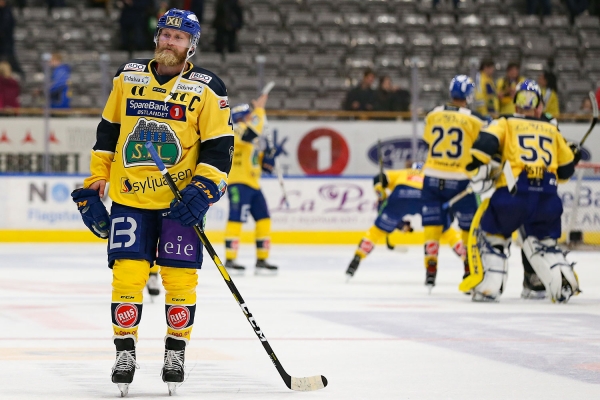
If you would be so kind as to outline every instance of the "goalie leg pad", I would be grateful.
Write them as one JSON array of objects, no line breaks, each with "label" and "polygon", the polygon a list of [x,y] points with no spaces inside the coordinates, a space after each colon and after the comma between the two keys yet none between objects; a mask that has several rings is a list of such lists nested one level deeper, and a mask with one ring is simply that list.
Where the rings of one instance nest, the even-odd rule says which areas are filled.
[{"label": "goalie leg pad", "polygon": [[508,269],[508,260],[504,250],[510,245],[510,240],[497,235],[490,235],[483,232],[478,237],[478,245],[484,274],[483,279],[474,289],[472,297],[473,301],[497,301],[503,290],[506,284]]},{"label": "goalie leg pad", "polygon": [[[555,239],[548,238],[540,240],[534,236],[528,236],[523,242],[523,251],[527,257],[533,269],[544,285],[553,302],[567,302],[572,295],[579,293],[579,284],[573,270],[573,266],[567,261],[564,254],[557,244]],[[563,286],[563,275],[565,279],[565,283]]]}]

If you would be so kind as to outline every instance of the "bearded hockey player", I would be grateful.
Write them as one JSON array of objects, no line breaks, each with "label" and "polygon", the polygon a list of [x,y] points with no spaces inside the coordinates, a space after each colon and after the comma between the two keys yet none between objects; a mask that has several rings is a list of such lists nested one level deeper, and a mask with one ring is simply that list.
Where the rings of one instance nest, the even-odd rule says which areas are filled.
[{"label": "bearded hockey player", "polygon": [[[423,140],[429,145],[428,156],[424,166],[424,178],[422,194],[422,218],[424,229],[425,243],[424,248],[425,254],[426,286],[434,287],[437,272],[439,243],[447,215],[441,206],[466,189],[470,182],[465,168],[471,158],[470,149],[480,130],[486,122],[483,117],[467,108],[468,104],[472,102],[475,88],[471,79],[465,75],[457,75],[451,81],[449,91],[451,103],[434,108],[426,117]],[[464,243],[466,243],[472,219],[477,209],[476,196],[472,193],[464,197],[449,208],[450,214],[457,219]],[[470,273],[468,262],[465,257],[464,270],[466,276]]]},{"label": "bearded hockey player", "polygon": [[[471,151],[472,160],[466,169],[474,172],[490,161],[492,155],[500,152],[506,173],[496,182],[496,190],[488,202],[482,204],[483,215],[475,236],[476,244],[473,259],[481,264],[483,272],[482,279],[472,285],[473,301],[496,301],[506,285],[507,273],[507,254],[512,233],[519,229],[523,241],[522,248],[533,270],[542,283],[553,302],[567,302],[570,297],[579,293],[579,283],[572,267],[557,244],[561,231],[562,202],[557,193],[557,183],[570,179],[581,152],[571,149],[554,124],[542,117],[543,104],[541,90],[535,81],[527,80],[518,85],[514,100],[516,114],[504,116],[494,121],[481,132]],[[507,187],[516,178],[516,194]]]},{"label": "bearded hockey player", "polygon": [[[126,396],[136,368],[136,347],[139,324],[142,316],[143,290],[154,262],[160,266],[160,272],[165,291],[165,314],[167,324],[162,378],[171,394],[184,379],[184,356],[193,326],[196,306],[197,269],[201,268],[203,247],[192,226],[202,223],[209,206],[219,200],[225,192],[227,176],[230,170],[234,139],[225,85],[216,75],[189,62],[196,49],[200,35],[200,26],[195,13],[171,8],[158,20],[155,37],[155,58],[133,60],[121,66],[113,80],[113,87],[97,129],[97,140],[91,155],[91,176],[84,181],[84,188],[72,192],[84,222],[97,236],[108,239],[108,261],[113,274],[111,311],[117,357],[112,372],[112,380]],[[144,145],[148,140],[153,143],[181,192],[182,201],[174,201],[173,195]],[[113,201],[110,219],[100,199],[104,195],[106,183],[110,183],[109,195]]]},{"label": "bearded hockey player", "polygon": [[[423,183],[422,163],[414,163],[410,169],[396,170],[387,170],[382,176],[382,183],[378,174],[374,179],[375,190],[381,203],[379,214],[373,226],[367,231],[356,249],[354,257],[347,269],[346,273],[348,278],[353,277],[357,270],[361,261],[373,250],[375,246],[382,238],[391,233],[397,228],[407,232],[411,232],[410,222],[405,220],[405,216],[420,214],[422,207],[420,196]],[[441,238],[447,241],[455,252],[464,262],[466,255],[465,247],[460,236],[450,225],[450,220],[446,219]]]}]

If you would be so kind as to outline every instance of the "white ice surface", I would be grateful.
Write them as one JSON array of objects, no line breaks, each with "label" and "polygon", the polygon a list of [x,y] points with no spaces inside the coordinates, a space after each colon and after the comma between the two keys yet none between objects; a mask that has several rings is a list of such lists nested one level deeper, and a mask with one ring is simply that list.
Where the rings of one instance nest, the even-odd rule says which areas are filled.
[{"label": "white ice surface", "polygon": [[[329,381],[329,386],[318,392],[302,393],[288,391],[210,259],[201,270],[195,326],[186,357],[187,379],[177,392],[178,399],[471,399],[600,399],[600,253],[572,253],[569,259],[579,261],[576,268],[584,292],[566,305],[520,300],[522,273],[518,249],[513,249],[507,290],[498,304],[473,303],[456,289],[462,275],[462,265],[448,249],[442,249],[438,283],[430,296],[426,293],[420,246],[414,246],[405,254],[390,252],[381,245],[363,262],[352,282],[346,283],[344,272],[353,254],[354,246],[274,246],[271,261],[281,267],[278,277],[255,277],[251,267],[246,276],[233,279],[288,374],[299,377],[323,374]],[[109,377],[114,358],[110,312],[111,271],[106,267],[104,245],[1,244],[0,249],[0,399],[95,399],[118,398],[119,392]],[[140,367],[127,397],[142,399],[169,397],[160,376],[165,327],[162,297],[152,304],[146,295],[137,354]],[[240,261],[248,266],[253,264],[253,248],[242,246]]]}]

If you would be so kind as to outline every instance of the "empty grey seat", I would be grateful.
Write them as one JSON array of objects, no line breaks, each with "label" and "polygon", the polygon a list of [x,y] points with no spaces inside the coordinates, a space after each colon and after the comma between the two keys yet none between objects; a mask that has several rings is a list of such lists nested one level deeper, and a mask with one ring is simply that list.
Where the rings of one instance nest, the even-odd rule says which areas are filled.
[{"label": "empty grey seat", "polygon": [[380,40],[379,41],[382,47],[382,53],[387,54],[395,52],[402,51],[407,47],[407,38],[403,35],[396,33],[390,32],[386,32],[380,36]]},{"label": "empty grey seat", "polygon": [[575,20],[574,25],[577,29],[584,30],[589,30],[600,29],[600,20],[597,16],[587,15],[579,15]]},{"label": "empty grey seat", "polygon": [[456,20],[453,14],[432,14],[430,23],[432,27],[436,32],[443,31],[453,31],[456,26]]},{"label": "empty grey seat", "polygon": [[292,42],[292,38],[290,33],[281,31],[266,35],[265,40],[266,50],[271,53],[286,53],[290,50],[290,46]]},{"label": "empty grey seat", "polygon": [[541,56],[550,57],[553,53],[553,48],[552,43],[549,37],[545,36],[529,36],[524,39],[523,54],[530,56]]},{"label": "empty grey seat", "polygon": [[388,6],[390,2],[387,0],[367,0],[365,3],[365,12],[369,13],[373,16],[377,15],[386,14],[391,10]]},{"label": "empty grey seat", "polygon": [[565,15],[552,15],[550,16],[546,16],[543,21],[543,25],[548,32],[561,32],[566,33],[571,30],[571,24],[568,17]]},{"label": "empty grey seat", "polygon": [[436,70],[440,70],[455,71],[459,69],[460,63],[460,57],[435,57],[433,60],[433,68]]},{"label": "empty grey seat", "polygon": [[317,77],[297,77],[293,79],[294,86],[296,93],[301,92],[308,92],[314,94],[318,93],[322,88],[321,80]]},{"label": "empty grey seat", "polygon": [[370,26],[370,18],[368,14],[344,14],[344,20],[347,26],[351,29],[362,29],[360,28],[368,29]]},{"label": "empty grey seat", "polygon": [[381,33],[379,32],[390,31],[394,32],[398,30],[399,19],[395,15],[389,14],[379,14],[377,15],[372,15],[372,24],[374,28],[374,32]]},{"label": "empty grey seat", "polygon": [[52,19],[56,22],[60,24],[70,23],[79,21],[79,13],[77,9],[69,7],[62,7],[60,8],[54,8],[51,13]]},{"label": "empty grey seat", "polygon": [[535,15],[516,15],[514,21],[516,26],[521,33],[525,35],[534,34],[539,34],[542,29],[541,21],[539,17]]},{"label": "empty grey seat", "polygon": [[25,20],[40,21],[46,21],[48,18],[48,9],[45,7],[24,7],[23,10],[23,17]]},{"label": "empty grey seat", "polygon": [[258,53],[262,48],[263,42],[264,44],[264,39],[260,31],[253,31],[241,30],[237,36],[240,49],[245,52],[254,53]]},{"label": "empty grey seat", "polygon": [[294,50],[299,53],[313,54],[318,52],[321,46],[321,36],[317,32],[313,31],[299,31],[293,33]]},{"label": "empty grey seat", "polygon": [[514,25],[512,17],[508,15],[504,15],[500,14],[501,15],[495,15],[488,17],[487,21],[487,25],[490,27],[493,32],[506,32],[514,30]]},{"label": "empty grey seat", "polygon": [[292,13],[288,15],[287,23],[287,27],[292,28],[301,26],[306,27],[313,27],[315,20],[313,14],[306,12],[301,12],[297,13]]},{"label": "empty grey seat", "polygon": [[570,57],[566,58],[556,58],[554,61],[554,69],[560,73],[567,72],[579,72],[583,69],[580,62],[577,58]]},{"label": "empty grey seat", "polygon": [[327,97],[325,98],[318,98],[313,100],[314,109],[319,110],[342,110],[342,104],[343,98],[341,99],[337,97]]},{"label": "empty grey seat", "polygon": [[316,26],[321,28],[332,27],[340,27],[345,25],[344,19],[341,14],[329,13],[321,13],[316,15]]},{"label": "empty grey seat", "polygon": [[266,26],[277,27],[281,27],[281,19],[278,13],[274,12],[262,12],[260,13],[256,13],[253,17],[252,23],[256,26],[260,26],[264,27]]},{"label": "empty grey seat", "polygon": [[311,99],[301,98],[287,98],[283,100],[283,108],[290,110],[310,110],[313,108]]},{"label": "empty grey seat", "polygon": [[481,17],[475,14],[470,14],[472,15],[467,15],[459,18],[459,24],[460,28],[464,30],[471,29],[471,30],[475,28],[480,29],[483,23],[483,21]]},{"label": "empty grey seat", "polygon": [[591,90],[595,89],[589,80],[564,80],[561,75],[561,79],[559,79],[559,90],[564,93],[578,93],[582,96],[585,96]]},{"label": "empty grey seat", "polygon": [[322,33],[323,43],[327,49],[327,52],[331,54],[341,55],[345,54],[349,46],[350,39],[348,34],[337,31],[327,31]]},{"label": "empty grey seat", "polygon": [[401,17],[401,24],[404,29],[410,31],[425,31],[428,25],[426,16],[422,14],[406,14]]}]

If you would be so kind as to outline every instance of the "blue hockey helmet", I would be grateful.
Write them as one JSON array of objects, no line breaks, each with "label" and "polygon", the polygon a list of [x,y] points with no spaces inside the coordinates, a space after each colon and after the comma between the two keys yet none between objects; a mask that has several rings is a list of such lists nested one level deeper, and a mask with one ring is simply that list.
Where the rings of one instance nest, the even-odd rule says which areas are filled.
[{"label": "blue hockey helmet", "polygon": [[516,107],[520,108],[524,110],[532,110],[537,108],[539,104],[543,102],[541,90],[537,82],[531,79],[527,79],[519,84],[517,86],[515,95],[513,101]]},{"label": "blue hockey helmet", "polygon": [[188,52],[188,58],[194,54],[201,34],[201,28],[197,17],[193,12],[172,8],[159,18],[156,28],[154,40],[155,44],[157,44],[159,34],[161,29],[166,28],[179,30],[188,33],[190,36],[190,44]]},{"label": "blue hockey helmet", "polygon": [[244,120],[251,112],[251,108],[250,108],[249,104],[242,104],[234,106],[231,110],[231,115],[233,123],[237,123]]},{"label": "blue hockey helmet", "polygon": [[469,104],[473,99],[474,92],[475,90],[475,86],[471,78],[466,75],[456,75],[451,81],[449,87],[450,98],[458,100],[466,100]]},{"label": "blue hockey helmet", "polygon": [[412,162],[411,168],[418,171],[422,171],[424,164],[424,162],[414,162],[413,164]]}]

